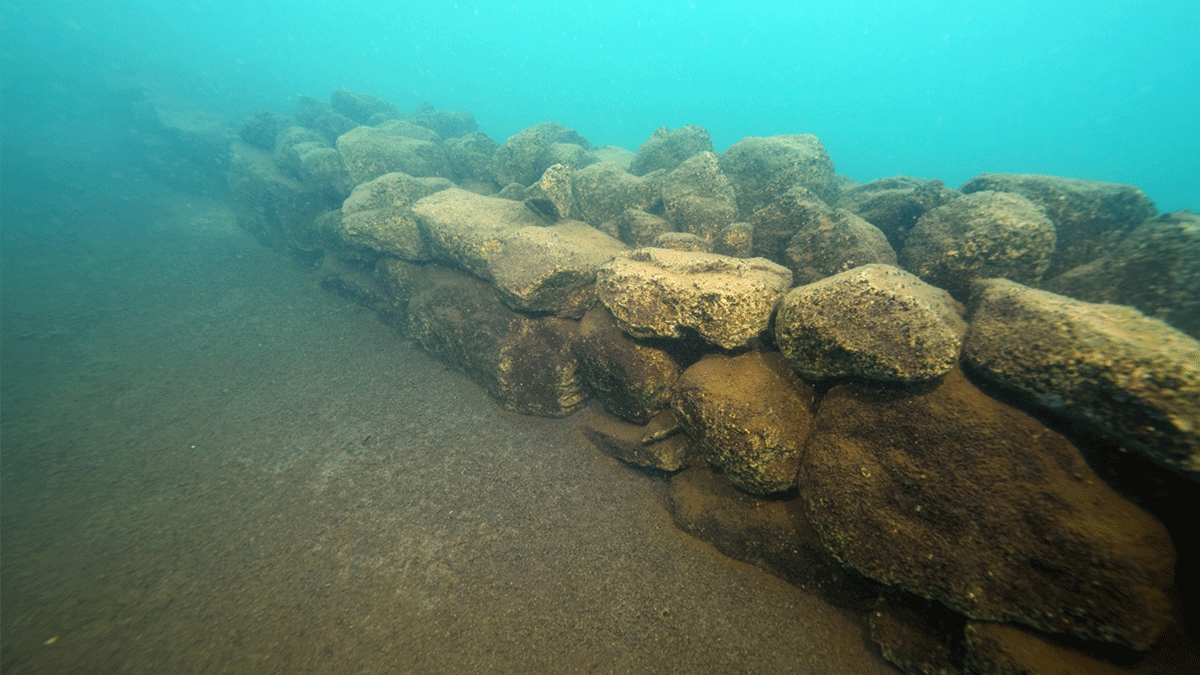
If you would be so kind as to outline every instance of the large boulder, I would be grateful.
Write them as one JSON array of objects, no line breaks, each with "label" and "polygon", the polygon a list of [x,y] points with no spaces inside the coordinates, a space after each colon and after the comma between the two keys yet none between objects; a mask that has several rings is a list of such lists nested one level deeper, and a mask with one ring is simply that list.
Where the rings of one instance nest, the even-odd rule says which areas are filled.
[{"label": "large boulder", "polygon": [[608,310],[601,306],[590,309],[583,317],[575,346],[582,376],[589,392],[613,415],[636,424],[644,424],[669,405],[673,386],[683,370],[670,354],[663,349],[634,341],[622,332]]},{"label": "large boulder", "polygon": [[411,261],[429,260],[429,255],[417,219],[411,208],[418,200],[433,193],[454,187],[446,178],[416,178],[403,173],[392,172],[357,186],[342,205],[342,215],[337,232],[343,244]]},{"label": "large boulder", "polygon": [[1043,208],[1057,229],[1057,244],[1055,256],[1046,273],[1046,277],[1052,277],[1111,252],[1130,230],[1145,220],[1157,215],[1157,208],[1143,192],[1134,186],[1051,176],[984,173],[968,181],[959,188],[963,193],[971,193],[985,190],[1018,193]]},{"label": "large boulder", "polygon": [[415,124],[432,130],[437,133],[440,138],[447,139],[462,137],[478,132],[478,126],[474,115],[467,111],[452,111],[438,110],[426,102],[419,106],[406,120]]},{"label": "large boulder", "polygon": [[452,367],[460,368],[508,409],[527,414],[554,417],[566,416],[581,407],[587,400],[572,347],[579,323],[554,317],[531,317],[514,312],[503,304],[494,289],[487,283],[465,274],[435,266],[428,266],[417,281],[408,303],[409,333],[420,346]]},{"label": "large boulder", "polygon": [[980,392],[956,368],[933,389],[916,392],[842,384],[829,391],[822,400],[799,476],[799,488],[813,523],[829,550],[842,562],[875,580],[941,603],[972,619],[1023,623],[1042,631],[1120,643],[1138,649],[1147,649],[1172,621],[1168,590],[1173,580],[1174,550],[1163,524],[1117,494],[1093,473],[1074,446],[1027,415]]},{"label": "large boulder", "polygon": [[678,231],[692,233],[708,242],[712,242],[717,233],[735,221],[738,215],[736,198],[732,187],[720,168],[717,155],[712,152],[701,152],[687,159],[663,178],[661,188],[665,218],[673,224]]},{"label": "large boulder", "polygon": [[629,208],[620,214],[616,220],[616,231],[619,239],[634,248],[654,245],[659,236],[673,231],[673,225],[668,221],[658,216],[636,208]]},{"label": "large boulder", "polygon": [[735,486],[749,493],[762,496],[794,490],[803,449],[812,421],[813,389],[793,372],[784,356],[777,352],[752,351],[734,357],[711,353],[686,369],[676,384],[672,405],[676,418],[691,437],[707,462],[724,473]]},{"label": "large boulder", "polygon": [[702,126],[688,125],[675,130],[670,130],[666,127],[659,127],[639,149],[628,170],[635,176],[642,176],[657,170],[672,171],[689,158],[702,152],[713,152],[714,148],[709,133]]},{"label": "large boulder", "polygon": [[302,126],[315,130],[321,134],[328,143],[335,143],[340,136],[359,125],[356,121],[334,110],[330,104],[302,94],[297,100],[295,116]]},{"label": "large boulder", "polygon": [[332,93],[330,100],[330,107],[338,113],[352,120],[358,125],[364,125],[369,124],[371,118],[380,113],[385,113],[399,116],[399,112],[392,103],[368,93],[355,92],[346,88],[339,88]]},{"label": "large boulder", "polygon": [[1020,195],[998,192],[984,191],[970,194],[927,212],[910,231],[900,254],[900,264],[927,282],[946,290],[956,297],[965,299],[974,280],[986,278],[1006,278],[1025,284],[1037,284],[1049,266],[1055,247],[1055,226],[1045,215],[1043,209]]},{"label": "large boulder", "polygon": [[492,158],[496,150],[501,146],[489,136],[481,132],[475,132],[459,137],[447,139],[444,144],[453,179],[457,182],[472,181],[489,184],[494,182],[491,171],[492,167]]},{"label": "large boulder", "polygon": [[631,175],[612,162],[598,162],[573,172],[573,186],[576,208],[575,217],[598,227],[616,219],[629,208],[649,212],[657,210],[661,211],[660,173],[641,178]]},{"label": "large boulder", "polygon": [[738,259],[716,254],[685,252],[654,248],[642,248],[619,256],[596,271],[599,297],[612,313],[621,329],[636,337],[683,338],[693,334],[726,350],[748,345],[766,329],[775,306],[790,284],[791,271],[761,258]]},{"label": "large boulder", "polygon": [[916,382],[933,379],[951,370],[957,363],[965,326],[957,311],[956,304],[946,292],[926,284],[911,274],[889,265],[870,264],[791,290],[781,301],[775,324],[776,342],[800,374],[813,381],[848,376],[894,382]]},{"label": "large boulder", "polygon": [[804,224],[792,238],[787,247],[787,265],[794,270],[794,283],[806,284],[868,264],[897,265],[897,257],[883,233],[877,228],[848,210],[838,208],[824,213]]},{"label": "large boulder", "polygon": [[897,251],[902,249],[908,233],[924,214],[961,196],[959,192],[945,187],[942,181],[897,176],[878,180],[848,188],[841,193],[837,201],[837,206],[851,211],[878,228],[886,235],[890,244]]},{"label": "large boulder", "polygon": [[433,176],[450,178],[452,174],[445,151],[433,132],[402,121],[391,121],[379,127],[360,126],[344,134],[337,139],[337,148],[355,185],[396,170],[417,177],[429,177]]},{"label": "large boulder", "polygon": [[486,280],[492,279],[489,263],[490,259],[499,249],[502,238],[512,231],[527,226],[544,226],[545,222],[521,203],[499,198],[482,196],[465,190],[454,188],[428,196],[414,204],[413,209],[419,220],[434,259],[446,265],[462,268]]},{"label": "large boulder", "polygon": [[766,206],[797,185],[807,188],[827,203],[832,203],[837,196],[834,181],[834,166],[827,152],[816,136],[809,134],[795,134],[766,137],[748,137],[730,147],[721,155],[720,166],[734,187],[742,219],[749,219],[754,212]]},{"label": "large boulder", "polygon": [[704,464],[698,464],[672,476],[667,487],[667,506],[677,527],[694,536],[710,543],[725,555],[757,566],[837,606],[863,611],[870,608],[880,589],[879,585],[844,567],[829,554],[805,514],[802,500],[757,497],[738,489],[726,478]]},{"label": "large boulder", "polygon": [[227,178],[236,218],[239,225],[256,236],[263,244],[300,251],[312,251],[318,249],[323,241],[314,225],[318,216],[331,208],[322,194],[307,189],[303,184],[281,171],[274,163],[271,155],[251,145],[238,141],[233,144],[231,167]]},{"label": "large boulder", "polygon": [[801,229],[812,224],[832,220],[834,210],[810,190],[801,186],[794,186],[765,206],[754,212],[749,221],[753,227],[754,232],[753,251],[755,255],[786,265],[788,257],[786,251],[791,241]]},{"label": "large boulder", "polygon": [[549,227],[527,226],[508,232],[499,240],[497,249],[488,261],[487,273],[507,305],[517,311],[533,313],[550,313],[560,316],[578,319],[596,303],[596,269],[627,249],[621,242],[582,222],[566,220]]},{"label": "large boulder", "polygon": [[585,151],[591,150],[591,144],[575,131],[555,122],[546,122],[525,129],[508,139],[494,154],[492,172],[497,183],[501,185],[516,183],[522,186],[528,186],[538,179],[547,168],[556,163],[562,163],[581,168],[570,162],[560,161],[567,149],[553,147],[557,143],[574,145]]},{"label": "large boulder", "polygon": [[1068,271],[1044,284],[1046,290],[1091,302],[1101,302],[1134,306],[1145,314],[1162,320],[1200,340],[1200,216],[1185,210],[1151,219],[1133,229],[1112,253]]},{"label": "large boulder", "polygon": [[296,124],[293,120],[277,113],[265,110],[258,110],[248,115],[239,129],[239,137],[245,142],[262,150],[270,152],[275,148],[276,138],[281,131]]},{"label": "large boulder", "polygon": [[1083,424],[1124,447],[1195,481],[1200,481],[1200,343],[1156,319],[1148,318],[1132,307],[1087,303],[1004,280],[988,280],[978,283],[970,304],[970,324],[962,356],[973,372],[1013,392],[1028,403]]}]

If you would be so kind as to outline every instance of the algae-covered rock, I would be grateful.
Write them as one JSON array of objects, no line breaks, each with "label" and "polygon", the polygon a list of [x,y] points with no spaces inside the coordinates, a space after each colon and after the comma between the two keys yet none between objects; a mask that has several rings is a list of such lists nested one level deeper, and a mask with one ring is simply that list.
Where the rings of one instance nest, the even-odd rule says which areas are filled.
[{"label": "algae-covered rock", "polygon": [[1044,209],[1055,226],[1057,234],[1056,254],[1045,276],[1052,277],[1111,252],[1127,233],[1143,221],[1156,215],[1157,209],[1149,198],[1135,186],[1041,175],[984,173],[966,182],[959,188],[964,194],[988,190],[1020,194]]},{"label": "algae-covered rock", "polygon": [[619,256],[597,271],[599,298],[613,314],[621,328],[635,337],[659,337],[682,338],[692,333],[722,348],[731,349],[747,345],[766,329],[776,304],[790,284],[791,271],[764,259],[739,259],[715,254],[686,252],[655,248],[642,248]]},{"label": "algae-covered rock", "polygon": [[781,353],[752,351],[733,357],[712,353],[686,369],[676,384],[672,405],[676,417],[709,463],[723,472],[735,486],[752,494],[765,495],[789,491],[794,488],[802,450],[812,425],[813,390],[793,372]]},{"label": "algae-covered rock", "polygon": [[673,224],[678,231],[694,234],[708,242],[712,241],[718,232],[737,219],[737,204],[733,189],[728,180],[721,171],[716,153],[701,152],[686,160],[662,179],[661,190],[665,218]]},{"label": "algae-covered rock", "polygon": [[528,226],[544,226],[545,222],[521,203],[502,198],[482,196],[462,189],[452,188],[426,197],[414,204],[413,211],[421,222],[422,230],[434,258],[444,264],[464,269],[483,279],[492,280],[489,260],[500,248],[503,237],[511,231]]},{"label": "algae-covered rock", "polygon": [[337,139],[337,149],[341,154],[348,172],[356,185],[384,174],[397,171],[418,177],[451,177],[452,173],[445,151],[434,133],[401,121],[391,121],[379,127],[360,126],[344,134]]},{"label": "algae-covered rock", "polygon": [[780,304],[775,329],[777,343],[801,375],[812,380],[850,376],[894,382],[915,382],[935,378],[951,370],[957,363],[965,325],[956,310],[956,303],[943,291],[928,285],[905,271],[886,265],[873,264],[863,266],[789,291]]},{"label": "algae-covered rock", "polygon": [[669,405],[674,385],[683,368],[664,350],[634,341],[622,332],[608,310],[603,307],[595,307],[588,311],[582,319],[575,347],[582,375],[589,391],[613,415],[634,423],[643,424]]},{"label": "algae-covered rock", "polygon": [[1164,323],[1126,306],[1087,303],[1004,280],[988,280],[978,283],[970,303],[970,325],[962,355],[973,372],[1006,388],[1030,403],[1082,424],[1126,448],[1193,480],[1200,480],[1200,343]]},{"label": "algae-covered rock", "polygon": [[713,152],[714,148],[709,133],[704,128],[694,125],[688,125],[671,131],[666,127],[659,127],[639,149],[630,166],[629,172],[636,176],[642,176],[657,170],[672,171],[689,158],[702,152]]},{"label": "algae-covered rock", "polygon": [[411,208],[418,200],[433,193],[454,187],[446,178],[416,178],[400,172],[392,172],[357,186],[342,207],[342,218],[338,232],[343,243],[412,261],[428,260],[430,256],[421,233],[418,221]]},{"label": "algae-covered rock", "polygon": [[352,120],[358,125],[367,125],[372,117],[381,113],[385,113],[399,116],[399,112],[393,104],[383,99],[368,93],[355,92],[346,88],[340,88],[333,91],[330,100],[330,107],[338,113]]},{"label": "algae-covered rock", "polygon": [[823,213],[803,224],[789,242],[786,253],[788,266],[794,270],[794,283],[806,284],[868,264],[896,265],[897,257],[883,233],[877,228],[848,210],[839,208]]},{"label": "algae-covered rock", "polygon": [[1091,302],[1101,302],[1134,306],[1148,316],[1160,319],[1195,338],[1200,339],[1200,215],[1183,211],[1151,219],[1133,229],[1112,253],[1068,271],[1044,284],[1046,290]]},{"label": "algae-covered rock", "polygon": [[1116,493],[1094,474],[1077,450],[1066,440],[1027,415],[981,393],[956,368],[935,387],[917,393],[855,385],[838,385],[823,397],[799,476],[799,488],[813,521],[827,547],[839,560],[873,579],[941,603],[975,620],[1020,622],[1043,631],[1120,643],[1142,650],[1150,646],[1172,621],[1167,590],[1173,579],[1174,553],[1167,530],[1156,520]]},{"label": "algae-covered rock", "polygon": [[1041,207],[1019,195],[1000,192],[984,191],[966,195],[926,213],[910,231],[900,255],[900,264],[927,282],[944,289],[964,300],[974,280],[987,278],[1006,278],[1025,284],[1037,284],[1049,266],[1055,249],[1055,228]]},{"label": "algae-covered rock", "polygon": [[331,207],[323,195],[308,189],[298,181],[280,171],[269,154],[253,146],[238,141],[233,144],[231,166],[228,177],[229,187],[238,224],[268,246],[280,246],[302,251],[310,251],[319,248],[321,240],[315,224],[317,217]]},{"label": "algae-covered rock", "polygon": [[513,182],[523,186],[531,185],[551,164],[564,163],[558,155],[566,154],[566,149],[553,147],[557,142],[574,145],[585,151],[591,149],[591,144],[575,131],[555,122],[546,122],[525,129],[508,139],[494,154],[492,172],[497,183],[503,186]]},{"label": "algae-covered rock", "polygon": [[578,322],[551,317],[531,317],[514,312],[501,302],[495,290],[487,283],[465,274],[434,266],[425,268],[408,302],[409,331],[414,340],[426,350],[452,367],[461,368],[506,408],[522,413],[552,417],[566,416],[583,405],[586,399],[573,348]]},{"label": "algae-covered rock", "polygon": [[747,137],[730,147],[721,156],[719,165],[734,187],[740,212],[740,219],[748,219],[758,210],[766,206],[797,185],[809,189],[826,203],[832,203],[837,196],[834,181],[834,166],[827,152],[816,136],[809,134],[790,134],[767,137]]},{"label": "algae-covered rock", "polygon": [[617,218],[628,209],[636,209],[646,212],[661,211],[660,173],[641,178],[632,176],[612,162],[599,162],[573,172],[572,181],[577,212],[574,217],[598,227]]},{"label": "algae-covered rock", "polygon": [[887,237],[894,250],[901,250],[909,232],[923,215],[933,209],[948,203],[962,194],[957,191],[946,187],[942,181],[896,176],[850,187],[841,192],[836,205],[851,211],[881,230]]}]

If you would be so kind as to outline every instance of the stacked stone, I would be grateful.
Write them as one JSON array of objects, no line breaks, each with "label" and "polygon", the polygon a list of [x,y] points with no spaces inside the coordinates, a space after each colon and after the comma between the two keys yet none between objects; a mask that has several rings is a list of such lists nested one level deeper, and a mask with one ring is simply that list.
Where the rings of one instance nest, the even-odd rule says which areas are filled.
[{"label": "stacked stone", "polygon": [[[575,131],[553,122],[530,127],[500,144],[478,132],[471,116],[422,107],[407,117],[377,98],[340,89],[328,104],[305,99],[294,121],[251,117],[234,147],[229,178],[240,223],[265,241],[317,261],[325,285],[365,303],[431,354],[466,372],[507,408],[529,414],[565,417],[593,398],[626,424],[586,434],[621,460],[670,476],[670,506],[680,526],[833,601],[871,612],[873,637],[890,660],[912,673],[971,666],[980,673],[1042,641],[1028,630],[1145,651],[1174,621],[1170,597],[1176,553],[1165,525],[1109,487],[1062,431],[1141,457],[1140,471],[1192,486],[1200,479],[1200,343],[1195,341],[1198,245],[1200,234],[1190,213],[1161,218],[1137,188],[1040,176],[984,175],[953,191],[939,182],[899,177],[858,186],[838,177],[821,143],[811,134],[746,139],[718,154],[702,128],[658,129],[637,153],[593,146]],[[1174,267],[1155,292],[1128,288],[1151,309],[1092,304],[1041,288],[1098,293],[1097,274],[1144,274],[1157,258]],[[1156,513],[1167,521],[1186,499],[1176,491]]]}]

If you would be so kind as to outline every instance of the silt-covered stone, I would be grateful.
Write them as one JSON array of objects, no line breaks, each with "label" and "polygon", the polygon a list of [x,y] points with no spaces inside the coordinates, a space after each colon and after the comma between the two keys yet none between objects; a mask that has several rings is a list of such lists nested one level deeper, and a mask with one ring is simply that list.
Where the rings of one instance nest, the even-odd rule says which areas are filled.
[{"label": "silt-covered stone", "polygon": [[812,380],[851,376],[884,381],[913,382],[936,378],[956,366],[965,326],[948,294],[923,282],[907,272],[888,265],[873,264],[864,266],[791,290],[781,302],[775,324],[776,342],[800,375]]},{"label": "silt-covered stone", "polygon": [[1132,307],[1087,303],[996,278],[978,283],[970,303],[970,327],[964,344],[963,357],[974,373],[1001,385],[1031,403],[1087,425],[1096,432],[1157,463],[1194,480],[1200,480],[1200,343],[1156,319],[1148,318]]},{"label": "silt-covered stone", "polygon": [[693,332],[714,345],[729,349],[746,346],[768,327],[771,313],[791,282],[791,270],[759,258],[739,259],[715,254],[686,252],[655,248],[642,248],[619,256],[598,270],[597,277],[599,296],[623,330],[636,337],[659,337],[682,338]]},{"label": "silt-covered stone", "polygon": [[620,330],[610,312],[603,307],[595,307],[588,311],[581,321],[578,338],[575,345],[582,375],[589,391],[611,414],[633,423],[643,424],[669,405],[672,389],[682,370],[676,361],[664,350],[633,341]]}]

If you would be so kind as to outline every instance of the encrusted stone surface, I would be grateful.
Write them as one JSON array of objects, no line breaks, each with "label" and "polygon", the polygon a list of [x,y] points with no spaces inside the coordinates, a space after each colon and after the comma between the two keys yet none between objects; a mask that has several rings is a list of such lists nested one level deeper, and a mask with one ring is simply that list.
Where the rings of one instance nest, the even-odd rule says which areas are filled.
[{"label": "encrusted stone surface", "polygon": [[621,328],[635,337],[685,337],[689,329],[711,343],[729,349],[747,345],[767,328],[772,311],[792,280],[790,270],[763,259],[738,259],[715,254],[676,251],[654,248],[643,248],[619,256],[597,271],[599,298],[613,314]]},{"label": "encrusted stone surface", "polygon": [[1132,307],[1086,303],[1005,280],[987,280],[978,284],[971,300],[971,323],[964,346],[964,359],[974,372],[1055,413],[1084,423],[1095,431],[1144,456],[1191,479],[1200,481],[1200,343],[1158,320],[1146,317]]},{"label": "encrusted stone surface", "polygon": [[953,295],[965,299],[974,280],[985,278],[1006,278],[1026,284],[1037,284],[1049,266],[1055,249],[1055,227],[1041,207],[1019,195],[1000,192],[982,191],[964,196],[925,213],[909,233],[899,257],[901,265],[930,284],[946,289]]},{"label": "encrusted stone surface", "polygon": [[544,226],[545,222],[521,203],[499,198],[482,196],[462,189],[452,188],[423,198],[413,205],[413,210],[421,224],[422,232],[435,259],[447,265],[459,267],[487,280],[492,278],[489,266],[490,258],[500,250],[503,237],[518,228],[529,226]]},{"label": "encrusted stone surface", "polygon": [[452,175],[446,154],[434,132],[402,121],[393,121],[378,127],[359,126],[337,138],[337,148],[354,183],[358,184],[390,172],[399,171],[417,177],[441,176],[448,177]]},{"label": "encrusted stone surface", "polygon": [[714,148],[709,133],[704,128],[694,125],[688,125],[671,131],[666,127],[661,127],[654,132],[649,139],[642,144],[631,164],[629,170],[633,175],[641,176],[656,170],[672,171],[690,157],[702,152],[713,152]]},{"label": "encrusted stone surface", "polygon": [[579,318],[596,303],[596,270],[627,248],[619,241],[584,223],[576,221],[562,221],[551,227],[528,226],[513,230],[501,237],[497,251],[487,260],[487,271],[506,304],[515,310],[536,313],[548,312],[564,317]]},{"label": "encrusted stone surface", "polygon": [[662,179],[661,192],[665,216],[679,231],[694,234],[710,243],[717,233],[737,219],[737,203],[733,187],[720,169],[717,154],[710,152],[701,152],[687,159]]},{"label": "encrusted stone surface", "polygon": [[1143,192],[1134,186],[1079,179],[1027,174],[1006,174],[984,173],[966,182],[959,188],[964,194],[987,190],[1020,194],[1044,209],[1057,230],[1056,254],[1046,274],[1049,278],[1112,251],[1129,230],[1157,214],[1157,208]]},{"label": "encrusted stone surface", "polygon": [[591,394],[601,402],[610,413],[630,422],[643,424],[669,404],[675,382],[683,370],[665,350],[634,342],[620,330],[609,311],[602,306],[593,308],[583,317],[575,347],[584,381]]},{"label": "encrusted stone surface", "polygon": [[795,271],[794,280],[796,284],[807,284],[863,265],[876,263],[892,266],[897,264],[897,257],[882,231],[848,210],[834,209],[804,224],[791,239],[786,250],[788,265]]},{"label": "encrusted stone surface", "polygon": [[766,206],[798,184],[810,190],[827,203],[835,201],[834,166],[827,152],[817,137],[811,134],[788,134],[766,137],[747,137],[730,147],[720,157],[720,167],[734,186],[741,218],[749,219],[754,212]]},{"label": "encrusted stone surface", "polygon": [[450,366],[460,368],[508,409],[527,414],[555,417],[568,415],[584,404],[586,397],[573,348],[578,322],[551,317],[534,318],[514,312],[506,307],[489,284],[462,273],[430,265],[416,282],[408,305],[409,331],[418,344]]},{"label": "encrusted stone surface", "polygon": [[701,454],[710,464],[719,469],[739,488],[758,496],[789,491],[794,488],[803,446],[811,427],[813,390],[791,370],[781,353],[752,351],[735,357],[712,353],[686,369],[676,385],[672,405],[676,418],[696,443]]},{"label": "encrusted stone surface", "polygon": [[398,172],[392,172],[357,186],[342,206],[342,218],[336,233],[342,242],[350,246],[360,247],[412,261],[427,260],[429,255],[416,218],[410,207],[421,198],[453,186],[446,178],[417,178]]},{"label": "encrusted stone surface", "polygon": [[1167,589],[1173,581],[1174,553],[1168,532],[1158,521],[1121,497],[1093,473],[1074,446],[1032,418],[981,393],[956,368],[936,387],[918,393],[855,385],[838,385],[823,397],[799,476],[799,489],[814,524],[831,552],[846,564],[876,580],[937,601],[973,619],[1024,623],[1040,630],[1148,648],[1172,621]]},{"label": "encrusted stone surface", "polygon": [[776,341],[801,375],[812,380],[849,376],[888,381],[911,382],[936,378],[956,366],[965,326],[948,294],[923,282],[910,273],[888,265],[873,264],[864,266],[791,290],[781,301],[775,324]]}]

